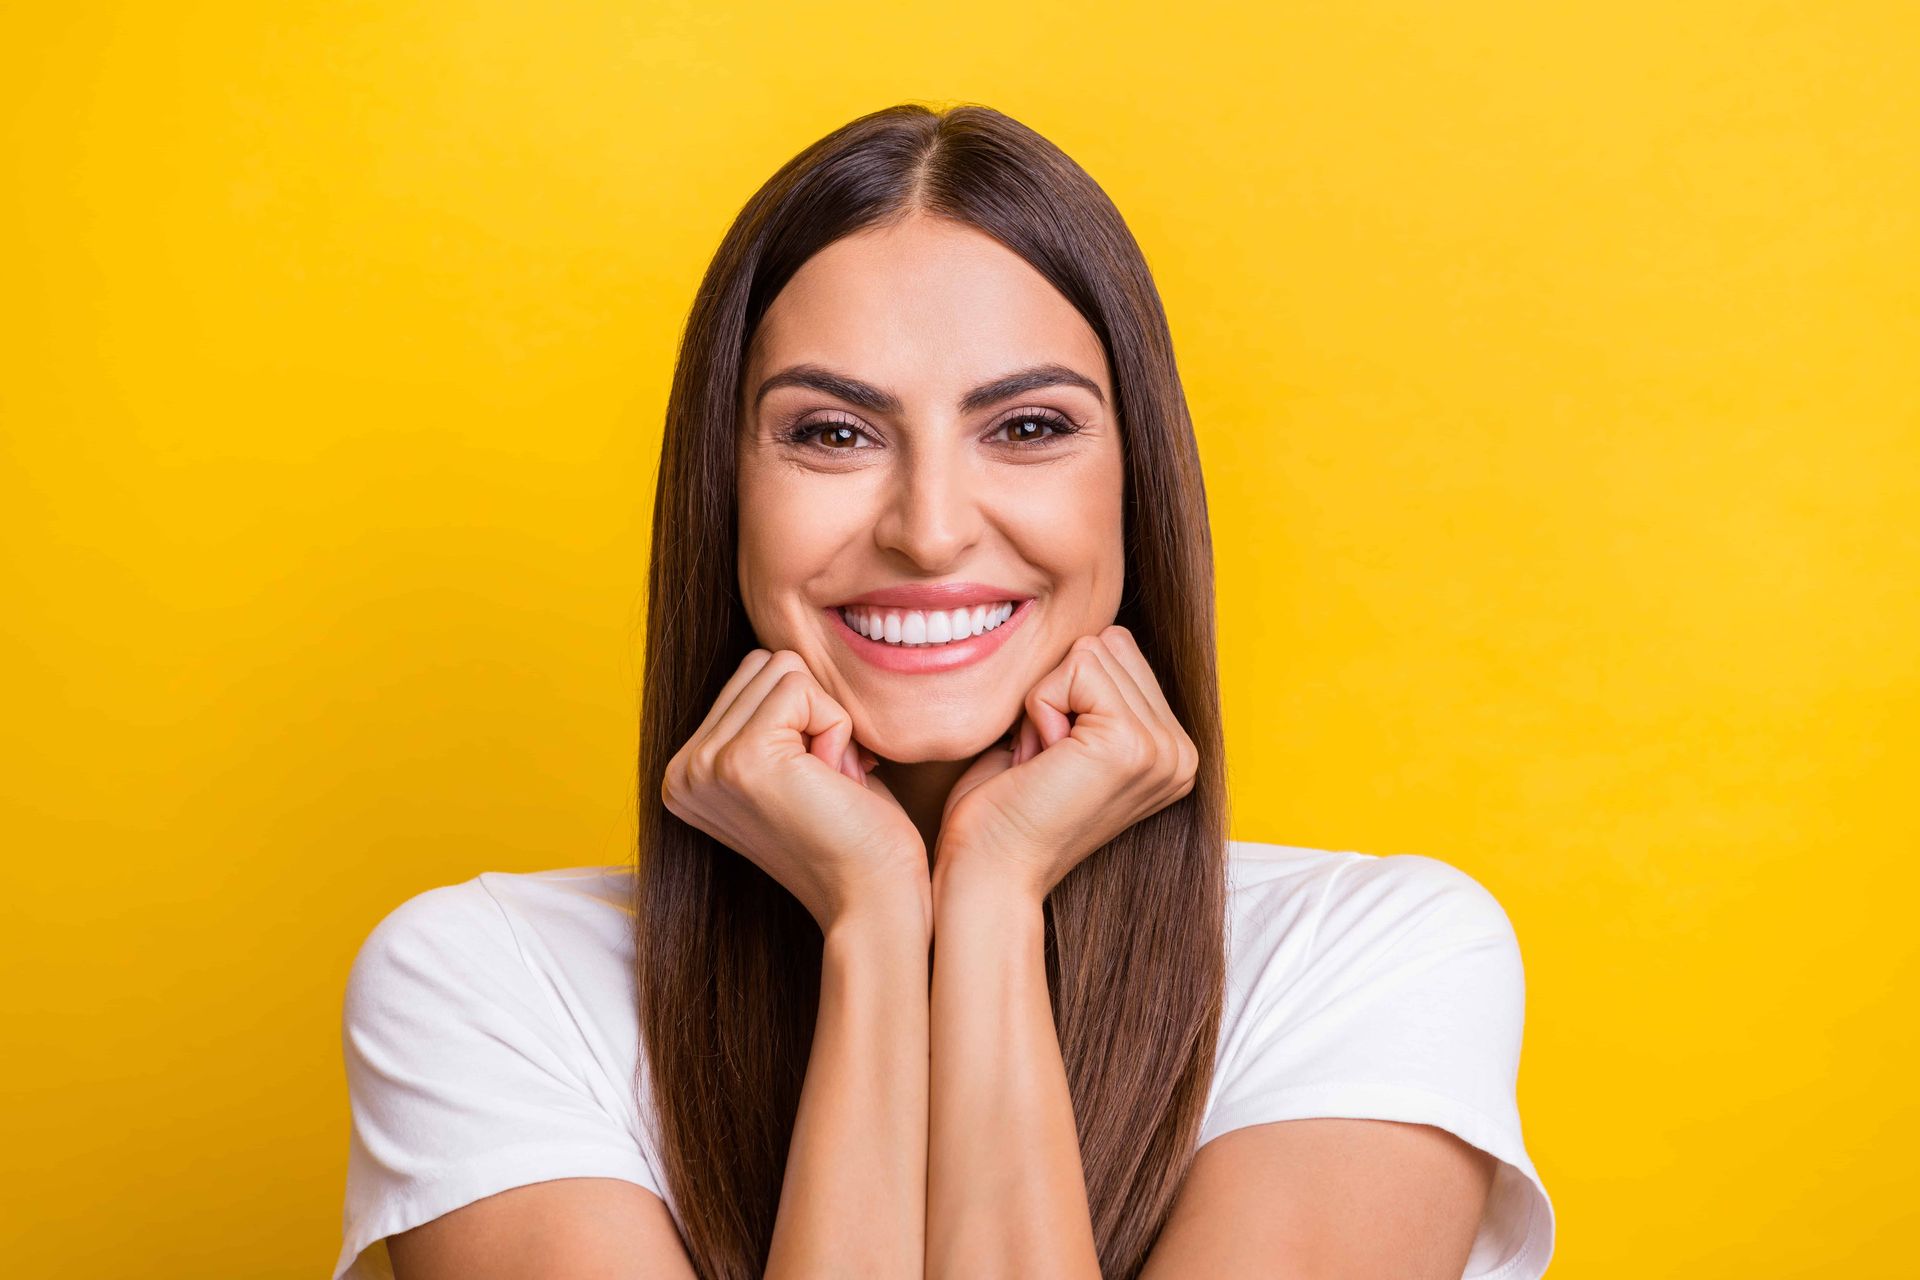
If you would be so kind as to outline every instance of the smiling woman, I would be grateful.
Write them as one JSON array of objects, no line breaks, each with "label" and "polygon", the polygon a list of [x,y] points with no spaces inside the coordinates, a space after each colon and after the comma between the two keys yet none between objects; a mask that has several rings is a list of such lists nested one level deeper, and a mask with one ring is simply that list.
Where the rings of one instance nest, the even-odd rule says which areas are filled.
[{"label": "smiling woman", "polygon": [[1140,250],[1098,184],[1046,139],[990,108],[898,106],[857,119],[795,156],[741,210],[700,287],[676,368],[655,500],[640,769],[640,829],[635,866],[484,876],[412,898],[381,922],[356,958],[345,1016],[354,1131],[340,1277],[890,1275],[1539,1277],[1552,1250],[1552,1209],[1522,1142],[1514,1095],[1525,991],[1512,925],[1486,889],[1443,862],[1230,841],[1214,643],[1212,554],[1200,462],[1160,301]]},{"label": "smiling woman", "polygon": [[[969,762],[1014,724],[1026,694],[1078,639],[1115,621],[1124,579],[1124,456],[1104,348],[1086,318],[1020,256],[972,225],[918,211],[836,240],[808,259],[768,307],[749,349],[745,383],[756,388],[737,452],[740,587],[754,633],[767,648],[793,650],[859,728],[860,741],[884,762]],[[1006,626],[955,645],[951,607],[1011,608]],[[898,607],[861,614],[881,642],[862,644],[836,608],[852,603]],[[946,792],[915,777],[911,788],[929,830]]]}]

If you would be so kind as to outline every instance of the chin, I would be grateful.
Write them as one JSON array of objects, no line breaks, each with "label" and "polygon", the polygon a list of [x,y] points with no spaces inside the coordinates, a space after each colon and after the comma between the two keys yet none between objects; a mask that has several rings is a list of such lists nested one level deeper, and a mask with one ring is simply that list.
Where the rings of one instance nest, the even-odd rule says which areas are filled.
[{"label": "chin", "polygon": [[956,725],[949,723],[928,722],[925,716],[907,716],[907,723],[895,723],[892,716],[862,724],[856,721],[855,738],[875,754],[885,760],[903,764],[945,761],[971,760],[1001,740],[1011,725],[980,717],[972,724]]}]

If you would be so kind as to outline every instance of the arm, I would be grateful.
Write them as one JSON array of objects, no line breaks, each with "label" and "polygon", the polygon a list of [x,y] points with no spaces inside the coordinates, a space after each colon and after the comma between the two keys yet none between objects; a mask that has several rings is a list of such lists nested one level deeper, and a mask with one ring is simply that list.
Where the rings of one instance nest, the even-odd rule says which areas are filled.
[{"label": "arm", "polygon": [[[754,861],[797,897],[823,929],[821,999],[773,1230],[767,1275],[775,1280],[920,1275],[924,1252],[928,947],[933,915],[926,854],[911,820],[857,756],[849,717],[812,679],[797,654],[756,649],[744,659],[701,725],[664,771],[661,798],[671,812]],[[395,1272],[403,1280],[472,1280],[691,1279],[694,1273],[663,1199],[649,1189],[614,1177],[580,1176],[532,1182],[475,1201],[388,1239]],[[548,1076],[546,1100],[596,1138],[607,1117],[580,1109],[557,1076]],[[450,1043],[499,1050],[508,1041],[466,1018],[447,1030]],[[455,1078],[470,1070],[466,1057],[455,1054],[447,1069]],[[507,1052],[503,1062],[525,1068],[532,1058]]]},{"label": "arm", "polygon": [[1144,656],[1123,627],[1076,639],[1065,658],[1028,693],[1014,743],[983,752],[954,784],[940,828],[931,885],[935,915],[931,1026],[927,1275],[933,1280],[1018,1275],[1101,1280],[1074,1111],[1046,984],[1043,902],[1074,865],[1117,833],[1192,790],[1198,751],[1172,714]]},{"label": "arm", "polygon": [[1226,1280],[1255,1280],[1276,1275],[1303,1278],[1335,1276],[1359,1280],[1458,1280],[1466,1266],[1493,1179],[1495,1158],[1436,1126],[1357,1118],[1313,1118],[1248,1126],[1220,1136],[1201,1148],[1142,1272],[1140,1280],[1170,1280],[1199,1275]]},{"label": "arm", "polygon": [[[907,886],[896,896],[838,915],[825,934],[820,1015],[791,1143],[767,1274],[768,1280],[919,1276],[922,1265],[925,1197],[928,910],[924,895]],[[663,1200],[646,1188],[612,1178],[570,1177],[533,1183],[490,1195],[387,1239],[397,1280],[577,1280],[588,1275],[623,1280],[693,1280],[693,1269]]]},{"label": "arm", "polygon": [[[927,1244],[927,1280],[980,1276],[1100,1277],[1073,1114],[1045,982],[1041,909],[1032,895],[982,875],[944,877],[934,875],[936,938],[932,1001]],[[1212,1141],[1201,1150],[1142,1274],[1143,1280],[1199,1275],[1250,1279],[1273,1276],[1458,1277],[1465,1264],[1492,1180],[1494,1158],[1438,1127],[1364,1119],[1315,1119],[1253,1126]]]},{"label": "arm", "polygon": [[900,1277],[920,1275],[924,1248],[928,1085],[928,912],[924,898],[904,889],[895,901],[849,910],[825,930],[819,1015],[787,1162],[766,1280],[837,1277]]},{"label": "arm", "polygon": [[931,1000],[926,1265],[927,1280],[1037,1275],[1100,1280],[1070,1092],[1050,1008],[1044,965],[1042,899],[1001,877],[963,872],[943,877],[944,862],[934,872],[935,943]]},{"label": "arm", "polygon": [[387,1237],[389,1256],[395,1280],[566,1280],[587,1275],[612,1280],[695,1280],[695,1274],[664,1201],[647,1188],[614,1178],[572,1177],[527,1184],[479,1199],[413,1228]]}]

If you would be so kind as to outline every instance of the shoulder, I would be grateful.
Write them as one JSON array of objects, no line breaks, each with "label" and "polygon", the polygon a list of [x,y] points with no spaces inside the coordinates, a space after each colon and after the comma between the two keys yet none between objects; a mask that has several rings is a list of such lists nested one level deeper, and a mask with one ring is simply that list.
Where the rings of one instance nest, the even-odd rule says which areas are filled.
[{"label": "shoulder", "polygon": [[[376,923],[358,948],[347,982],[341,1031],[351,1122],[343,1247],[335,1274],[384,1275],[378,1241],[472,1201],[511,1187],[562,1177],[614,1177],[638,1183],[665,1198],[651,1159],[655,1148],[644,1105],[649,1083],[640,1056],[628,923],[619,868],[568,868],[530,873],[484,873],[467,881],[430,888],[405,899]],[[373,1260],[348,1273],[363,1250]]]},{"label": "shoulder", "polygon": [[347,979],[345,1009],[349,1024],[377,1012],[382,1002],[400,989],[447,985],[456,975],[470,981],[480,974],[500,971],[509,961],[516,964],[510,931],[500,909],[477,879],[433,887],[408,897],[381,917],[357,948]]},{"label": "shoulder", "polygon": [[1431,1073],[1451,1063],[1485,1105],[1494,1106],[1514,1081],[1524,1021],[1525,976],[1516,932],[1501,902],[1479,879],[1447,861],[1420,854],[1383,855],[1240,844],[1236,850],[1226,1003],[1218,1086],[1289,1083],[1380,1073],[1387,1058],[1418,1051]]},{"label": "shoulder", "polygon": [[1328,880],[1317,924],[1316,950],[1322,957],[1340,955],[1356,961],[1468,947],[1510,953],[1517,964],[1517,938],[1510,918],[1497,897],[1477,878],[1450,862],[1422,854],[1403,853],[1388,855],[1355,855]]},{"label": "shoulder", "polygon": [[1468,940],[1518,949],[1514,927],[1502,903],[1480,880],[1454,864],[1435,857],[1411,853],[1383,855],[1235,841],[1230,853],[1230,935],[1242,962],[1253,962],[1260,971],[1290,967],[1285,962],[1353,960]]},{"label": "shoulder", "polygon": [[1516,930],[1500,900],[1479,879],[1446,860],[1419,854],[1372,855],[1236,842],[1232,852],[1229,982],[1211,1091],[1199,1144],[1238,1128],[1310,1117],[1372,1119],[1435,1126],[1496,1157],[1500,1163],[1468,1275],[1540,1276],[1553,1247],[1553,1208],[1523,1140],[1516,1090],[1524,1030],[1526,986]]},{"label": "shoulder", "polygon": [[620,965],[631,955],[630,912],[623,897],[619,867],[580,867],[521,873],[486,872],[465,881],[432,887],[409,896],[382,916],[358,947],[348,978],[348,1004],[395,984],[433,984],[443,981],[469,987],[542,967],[540,960],[604,961]]},{"label": "shoulder", "polygon": [[382,916],[354,953],[348,992],[384,983],[436,960],[444,960],[453,954],[496,951],[512,943],[506,920],[477,878],[454,885],[441,885],[418,892]]},{"label": "shoulder", "polygon": [[598,1073],[617,1079],[630,1073],[639,1053],[630,912],[622,896],[619,869],[587,867],[525,873],[486,872],[463,882],[436,886],[409,896],[386,913],[362,940],[349,970],[342,1004],[341,1030],[351,1076],[371,1084],[382,1067],[451,1066],[464,1045],[513,1045],[521,1054],[597,1061]]},{"label": "shoulder", "polygon": [[1238,840],[1230,842],[1229,883],[1243,898],[1239,909],[1258,913],[1286,903],[1312,898],[1312,905],[1363,911],[1372,908],[1442,914],[1450,921],[1499,928],[1509,927],[1505,911],[1495,895],[1473,875],[1448,861],[1419,853],[1373,854]]}]

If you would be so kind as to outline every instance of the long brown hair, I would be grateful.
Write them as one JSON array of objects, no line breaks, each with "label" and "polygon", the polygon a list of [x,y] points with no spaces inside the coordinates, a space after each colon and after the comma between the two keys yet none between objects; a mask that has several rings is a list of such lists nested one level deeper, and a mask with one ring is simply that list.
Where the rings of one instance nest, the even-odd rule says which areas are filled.
[{"label": "long brown hair", "polygon": [[842,236],[921,212],[971,225],[1018,253],[1084,315],[1108,353],[1125,458],[1126,584],[1116,621],[1131,630],[1201,757],[1193,790],[1092,853],[1057,885],[1046,902],[1046,961],[1051,1003],[1071,1093],[1102,1275],[1132,1278],[1141,1267],[1190,1164],[1211,1080],[1224,989],[1227,802],[1215,658],[1212,551],[1199,458],[1162,305],[1143,255],[1114,205],[1086,171],[1035,131],[986,106],[896,105],[857,118],[794,156],[746,203],[723,239],[691,308],[671,387],[653,519],[643,686],[634,913],[638,996],[658,1153],[691,1260],[702,1278],[740,1280],[763,1275],[818,1007],[823,937],[804,907],[752,862],[666,811],[660,793],[665,769],[756,640],[737,589],[735,439],[745,352],[765,309],[805,260]]}]

